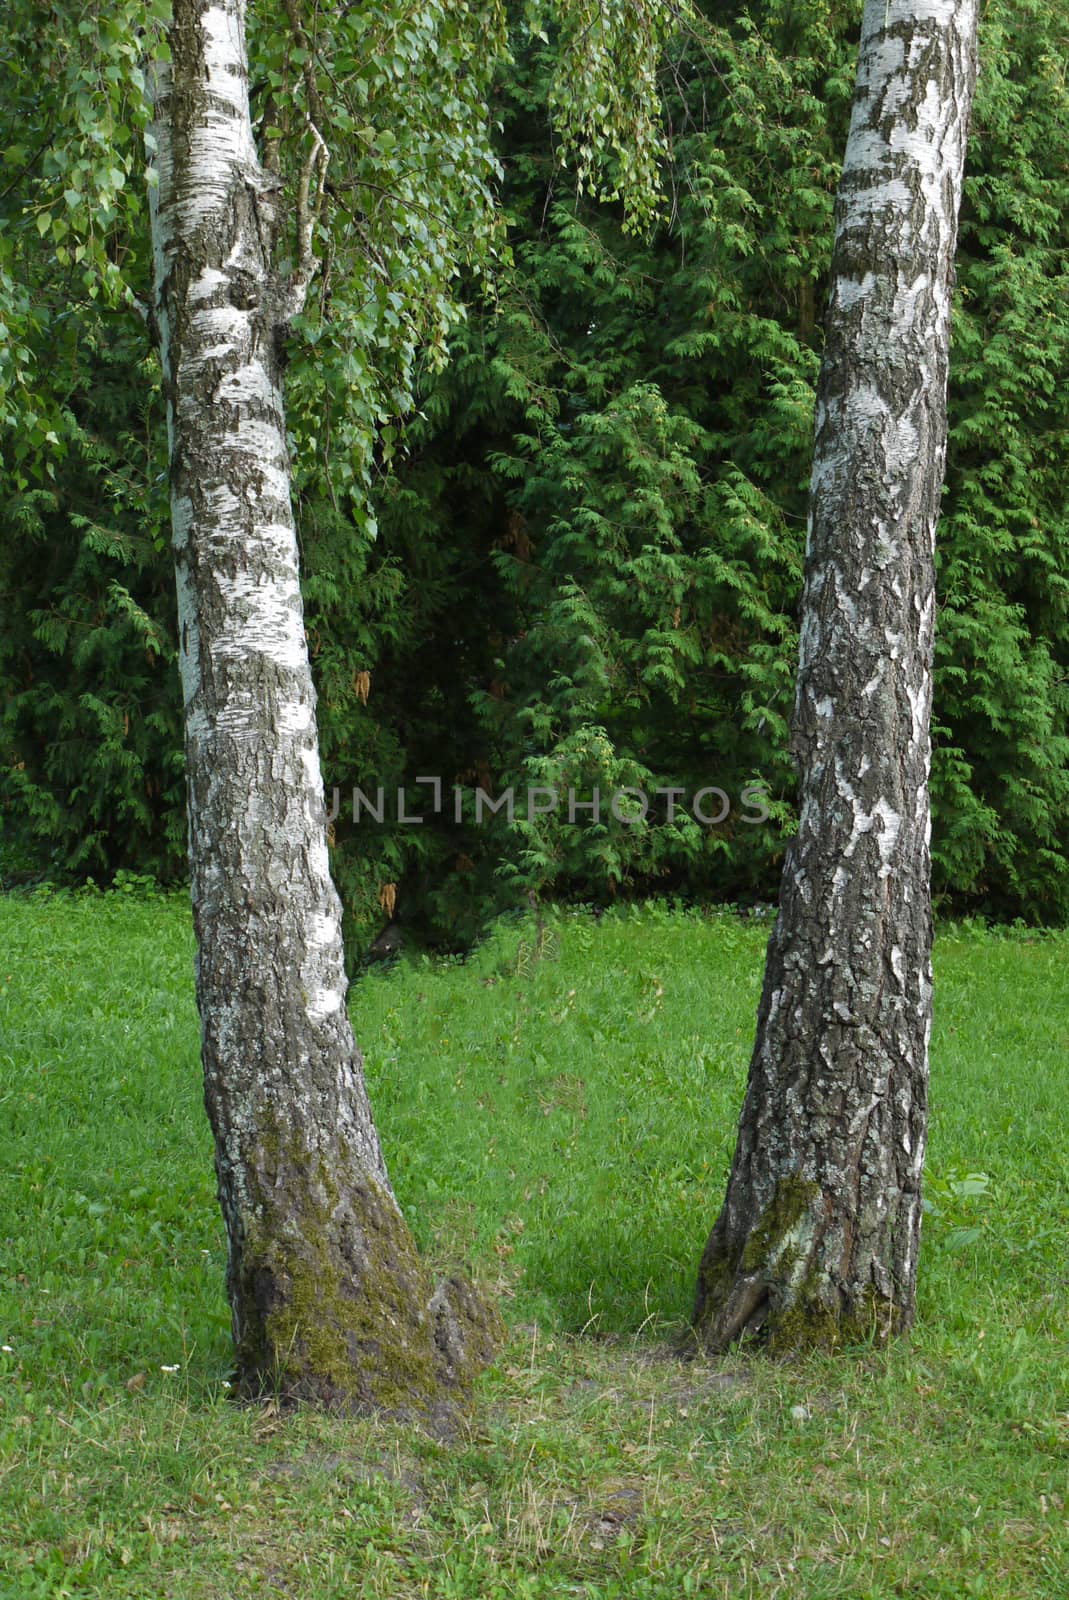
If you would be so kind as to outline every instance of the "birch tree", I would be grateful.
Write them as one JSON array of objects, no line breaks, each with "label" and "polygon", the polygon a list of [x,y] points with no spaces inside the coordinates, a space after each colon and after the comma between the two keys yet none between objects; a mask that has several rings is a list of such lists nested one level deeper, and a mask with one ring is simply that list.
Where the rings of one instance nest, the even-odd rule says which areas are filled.
[{"label": "birch tree", "polygon": [[785,864],[777,918],[769,945],[749,1078],[725,1200],[700,1264],[694,1323],[700,1341],[714,1351],[752,1334],[780,1345],[894,1333],[913,1319],[927,1113],[928,1047],[932,1006],[928,778],[933,632],[935,621],[934,550],[946,445],[946,393],[954,250],[975,65],[978,0],[866,0],[850,130],[839,190],[824,353],[816,401],[815,445],[792,746],[800,783],[800,824]]},{"label": "birch tree", "polygon": [[281,366],[284,331],[302,310],[315,263],[312,240],[328,169],[329,149],[309,105],[306,146],[291,215],[281,175],[260,158],[250,112],[243,0],[176,0],[166,42],[153,67],[153,312],[168,403],[172,520],[185,720],[191,875],[206,1102],[215,1138],[218,1185],[228,1244],[228,1285],[238,1370],[246,1391],[278,1387],[288,1396],[365,1404],[421,1403],[440,1385],[463,1380],[488,1350],[492,1319],[459,1280],[432,1290],[395,1201],[365,1092],[362,1065],[347,1013],[340,903],[330,878],[312,680],[303,626]]},{"label": "birch tree", "polygon": [[[390,1187],[346,1007],[340,907],[329,871],[311,670],[303,625],[291,487],[290,433],[315,442],[317,424],[306,399],[287,417],[283,394],[284,346],[325,252],[334,259],[318,305],[318,356],[341,371],[333,446],[348,438],[358,504],[379,425],[410,403],[421,351],[439,353],[458,310],[453,286],[460,262],[486,270],[497,240],[487,97],[494,61],[505,49],[503,10],[496,0],[323,7],[307,25],[296,0],[259,18],[259,117],[251,109],[245,0],[176,0],[151,60],[153,296],[148,318],[157,334],[168,409],[171,503],[185,719],[191,870],[205,1090],[228,1245],[228,1285],[240,1387],[348,1405],[420,1406],[465,1385],[492,1348],[496,1320],[465,1280],[431,1284]],[[588,139],[607,136],[626,183],[630,130],[650,134],[651,70],[668,12],[629,1],[619,7],[626,92],[616,93],[601,18],[589,77],[566,136],[590,169]],[[572,25],[589,28],[582,0]]]}]

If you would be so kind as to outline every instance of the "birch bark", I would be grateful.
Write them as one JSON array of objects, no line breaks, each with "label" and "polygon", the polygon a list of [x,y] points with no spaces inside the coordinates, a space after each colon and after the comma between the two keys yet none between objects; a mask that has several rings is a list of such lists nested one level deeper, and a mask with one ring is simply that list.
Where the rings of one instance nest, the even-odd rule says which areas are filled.
[{"label": "birch bark", "polygon": [[785,865],[777,920],[770,940],[748,1083],[724,1205],[702,1257],[694,1316],[697,1337],[712,1351],[752,1333],[782,1345],[893,1333],[913,1319],[926,1122],[931,1005],[928,781],[934,593],[934,542],[944,467],[952,270],[968,121],[974,84],[978,0],[866,0],[852,118],[838,198],[825,350],[817,392],[814,463],[793,738],[800,788],[800,826]]},{"label": "birch bark", "polygon": [[[489,1351],[491,1319],[465,1284],[451,1281],[433,1294],[393,1195],[366,1096],[360,1057],[346,1011],[340,904],[329,873],[313,689],[303,625],[278,346],[280,333],[301,302],[308,261],[283,278],[273,265],[281,222],[278,180],[260,165],[249,115],[243,0],[174,0],[169,61],[157,65],[154,84],[155,189],[151,190],[156,320],[168,407],[172,519],[185,716],[191,871],[206,1105],[214,1134],[219,1194],[228,1240],[228,1288],[241,1389],[351,1405],[422,1406],[444,1386],[463,1384]],[[296,234],[312,238],[300,217]]]}]

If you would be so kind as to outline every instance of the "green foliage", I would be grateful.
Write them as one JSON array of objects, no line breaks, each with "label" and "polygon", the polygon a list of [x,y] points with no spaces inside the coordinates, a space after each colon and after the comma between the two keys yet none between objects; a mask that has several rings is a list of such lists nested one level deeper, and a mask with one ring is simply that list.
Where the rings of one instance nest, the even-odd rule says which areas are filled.
[{"label": "green foliage", "polygon": [[7,846],[0,868],[6,875],[111,873],[120,866],[173,877],[184,857],[181,731],[174,666],[172,581],[166,556],[162,411],[155,362],[147,358],[143,328],[127,307],[143,269],[143,29],[161,7],[120,3],[105,9],[57,0],[43,6],[12,6],[0,58],[0,431],[0,804]]},{"label": "green foliage", "polygon": [[[373,932],[388,884],[410,929],[458,945],[532,889],[599,901],[668,891],[713,898],[772,898],[792,820],[793,779],[786,753],[815,385],[837,175],[852,93],[857,5],[765,0],[746,11],[709,4],[670,34],[669,6],[591,8],[554,9],[541,38],[518,7],[379,4],[252,19],[253,101],[261,143],[292,198],[311,147],[309,121],[327,107],[332,155],[316,241],[323,265],[287,367],[309,636],[317,679],[324,778],[339,790],[334,859],[355,942]],[[940,603],[932,785],[935,890],[945,904],[1053,924],[1069,918],[1069,473],[1065,21],[1052,0],[999,0],[985,9],[981,75],[960,234],[947,488],[939,544]],[[0,208],[40,324],[31,340],[58,445],[31,445],[39,475],[13,464],[0,513],[4,754],[0,785],[20,855],[49,870],[176,869],[183,830],[162,493],[159,406],[132,322],[83,303],[69,315],[70,273],[37,248],[34,214],[60,194],[45,167],[21,170]],[[567,815],[460,822],[433,812],[418,775],[500,796],[510,787],[643,788],[653,803],[645,824]],[[665,217],[626,208],[643,174],[626,163],[628,118],[660,152]],[[720,786],[735,803],[724,825],[702,828],[656,789]],[[351,788],[380,786],[424,815],[421,825],[351,820]],[[116,206],[109,250],[130,277],[145,277],[130,219]],[[659,135],[636,52],[664,45]],[[770,823],[744,824],[737,798],[757,778],[769,786]],[[12,82],[9,134],[38,114],[26,74]],[[583,117],[605,165],[581,178]],[[598,32],[609,12],[641,22],[633,37]],[[494,137],[483,113],[494,60]],[[597,205],[588,182],[623,195]],[[422,159],[435,168],[433,192],[417,175]],[[573,65],[585,40],[591,71]]]},{"label": "green foliage", "polygon": [[80,322],[94,319],[95,309],[128,303],[131,248],[143,206],[140,177],[145,111],[141,29],[162,7],[121,0],[106,7],[86,6],[79,0],[48,0],[43,4],[13,4],[6,9],[4,46],[0,53],[0,465],[10,470],[18,493],[55,479],[56,465],[70,447],[64,389],[66,370],[77,358]]},{"label": "green foliage", "polygon": [[[131,893],[0,897],[0,1058],[5,1066],[0,1171],[5,1240],[0,1278],[0,1589],[6,1597],[215,1600],[277,1591],[324,1600],[479,1600],[488,1595],[621,1600],[777,1593],[806,1600],[910,1594],[929,1600],[1062,1600],[1069,1546],[1064,1515],[1067,1384],[1065,1254],[1066,938],[952,927],[937,934],[931,1137],[917,1327],[892,1350],[771,1363],[736,1352],[727,1362],[680,1361],[671,1344],[687,1314],[701,1245],[723,1193],[756,1005],[765,930],[754,920],[652,909],[554,918],[541,960],[532,923],[507,919],[468,962],[414,963],[361,981],[351,999],[379,1124],[402,1202],[440,1271],[468,1257],[506,1311],[512,1338],[478,1396],[471,1426],[444,1440],[403,1424],[230,1404],[225,1255],[201,1096],[189,915],[180,898]],[[991,1176],[986,1196],[954,1191],[981,1167]]]},{"label": "green foliage", "polygon": [[[678,28],[694,21],[688,3],[651,4],[646,0],[572,0],[567,6],[553,8],[562,13],[548,103],[564,164],[574,166],[579,191],[621,202],[628,231],[644,232],[662,207],[661,165],[666,153],[658,71],[666,46]],[[542,27],[542,0],[527,0],[528,24],[546,45],[550,39]]]},{"label": "green foliage", "polygon": [[319,284],[294,334],[287,385],[289,425],[295,441],[299,481],[326,473],[335,503],[345,502],[368,531],[368,492],[376,446],[391,455],[398,421],[411,410],[418,372],[440,369],[446,358],[448,336],[463,314],[454,289],[461,269],[475,275],[489,269],[501,240],[493,189],[498,169],[486,109],[491,76],[507,45],[500,0],[421,0],[415,5],[382,0],[377,4],[314,9],[305,23],[300,5],[290,6],[288,27],[275,12],[255,11],[250,44],[254,112],[265,160],[286,178],[292,207],[312,137],[325,137],[330,158],[317,244],[322,264]]},{"label": "green foliage", "polygon": [[[642,788],[653,804],[646,823],[520,817],[472,836],[441,830],[438,873],[456,851],[432,911],[439,928],[464,937],[473,883],[502,905],[530,886],[599,897],[685,887],[692,895],[771,895],[791,818],[786,733],[796,650],[793,613],[800,577],[813,386],[817,368],[812,281],[826,268],[839,129],[827,127],[826,55],[787,68],[752,30],[681,32],[671,60],[673,226],[647,241],[628,237],[626,216],[569,197],[552,158],[548,107],[559,59],[548,45],[530,49],[506,80],[505,162],[514,269],[501,286],[498,306],[455,338],[453,365],[424,401],[425,420],[411,431],[414,458],[380,494],[382,545],[389,552],[403,511],[402,568],[409,558],[409,529],[418,514],[424,543],[465,579],[469,606],[493,628],[457,659],[454,597],[422,623],[436,629],[437,766],[421,751],[421,771],[480,775],[495,793],[538,785],[608,798],[620,787]],[[733,801],[727,823],[711,830],[655,794],[659,787],[694,792],[718,785]],[[753,828],[740,819],[740,793],[757,779],[770,786],[772,826]],[[754,160],[763,140],[792,169],[775,175],[773,193],[744,187],[772,164]],[[783,103],[805,128],[769,126],[765,105]],[[781,296],[786,237],[796,239],[788,303]],[[428,902],[415,868],[404,879],[417,914]],[[454,525],[464,542],[449,551],[441,533]],[[707,102],[711,74],[730,92]],[[442,662],[458,666],[443,692]],[[389,695],[389,660],[376,680]]]},{"label": "green foliage", "polygon": [[[166,569],[156,546],[161,507],[136,476],[149,445],[133,433],[130,397],[106,414],[94,391],[100,368],[120,349],[147,402],[155,387],[119,330],[102,328],[93,303],[117,307],[144,281],[142,196],[127,184],[147,132],[141,56],[165,55],[170,6],[114,9],[106,18],[63,4],[15,10],[10,51],[1,61],[8,183],[0,193],[0,322],[6,366],[0,376],[0,410],[13,495],[0,536],[8,596],[25,610],[7,644],[3,790],[21,836],[46,841],[36,853],[50,869],[114,865],[116,832],[133,831],[119,859],[173,871],[179,796],[146,768],[175,769],[176,728],[143,670],[132,672],[128,647],[136,639],[149,662],[170,656],[164,612],[144,591]],[[299,484],[325,480],[330,513],[320,507],[319,526],[344,528],[359,570],[359,544],[376,532],[367,497],[375,449],[387,461],[420,370],[443,365],[448,333],[463,314],[455,292],[460,272],[486,273],[502,240],[493,187],[497,172],[487,102],[493,71],[508,47],[499,0],[446,5],[427,0],[320,11],[251,14],[252,99],[264,161],[278,176],[296,224],[282,244],[282,273],[301,256],[299,197],[310,151],[329,138],[330,184],[320,192],[312,242],[323,260],[319,285],[293,341],[289,413]],[[87,471],[96,473],[115,510],[106,520],[81,491]],[[312,565],[310,599],[341,595],[337,573]],[[40,672],[41,653],[74,670],[62,686]],[[140,837],[157,823],[161,794],[168,825],[152,846]],[[581,127],[583,94],[592,75],[573,95],[574,127]],[[135,467],[127,475],[119,464],[133,437]],[[373,613],[377,595],[364,591],[360,605]],[[146,522],[139,537],[129,525],[133,515]],[[335,555],[328,533],[323,563]]]},{"label": "green foliage", "polygon": [[[494,621],[481,661],[468,649],[460,659],[478,731],[451,697],[448,725],[453,770],[481,769],[497,793],[515,783],[656,788],[716,783],[732,794],[759,775],[772,791],[771,825],[705,830],[670,817],[659,799],[645,828],[526,819],[456,845],[464,862],[494,859],[502,892],[532,886],[598,898],[684,887],[693,895],[772,895],[791,818],[792,780],[786,754],[815,382],[832,228],[832,206],[853,83],[853,10],[768,3],[744,17],[681,33],[672,46],[665,102],[673,137],[666,178],[673,223],[649,239],[628,238],[621,215],[568,194],[549,152],[548,108],[558,56],[544,44],[526,53],[506,79],[505,160],[514,267],[495,308],[454,340],[454,364],[425,400],[426,421],[412,432],[415,459],[380,496],[384,547],[394,538],[393,505],[449,560],[441,529],[459,523],[466,541],[449,567],[464,572],[470,603]],[[985,14],[984,69],[962,227],[952,379],[950,465],[939,549],[940,602],[933,775],[935,890],[944,902],[1061,923],[1069,914],[1069,757],[1066,504],[1066,178],[1059,154],[1069,137],[1058,14],[1048,5],[1005,1]],[[437,625],[435,715],[442,664],[452,658],[456,612],[451,594]],[[437,918],[455,931],[463,925],[460,872],[440,891]],[[408,902],[425,906],[426,838],[419,869],[407,874]],[[1024,225],[1020,194],[1035,197]]]},{"label": "green foliage", "polygon": [[120,866],[170,879],[182,870],[185,851],[180,701],[173,634],[173,584],[165,543],[166,504],[158,425],[159,399],[154,368],[122,329],[88,316],[80,322],[78,350],[64,389],[66,451],[47,485],[12,491],[0,513],[0,584],[5,622],[0,632],[0,800],[7,833],[22,842],[21,856],[6,871],[108,876]]},{"label": "green foliage", "polygon": [[985,26],[985,67],[978,86],[958,259],[958,298],[954,329],[948,485],[940,548],[941,610],[937,635],[936,746],[933,781],[941,887],[968,892],[1003,915],[1021,910],[1041,920],[1064,921],[1069,914],[1069,386],[1069,268],[1069,179],[1062,153],[1069,138],[1069,98],[1063,69],[1068,36],[1063,14],[1038,0],[989,8]]},{"label": "green foliage", "polygon": [[[295,331],[287,383],[287,409],[299,484],[324,474],[333,505],[345,504],[359,527],[372,536],[377,526],[369,501],[376,463],[389,462],[422,382],[446,365],[449,337],[465,317],[458,284],[488,288],[508,249],[497,200],[501,166],[494,144],[492,85],[510,49],[504,0],[375,0],[374,4],[305,10],[299,0],[290,0],[282,27],[276,12],[253,11],[250,38],[253,110],[265,163],[283,177],[294,216],[312,141],[325,140],[329,161],[316,220],[320,283]],[[612,7],[573,0],[558,8],[564,37],[553,99],[565,150],[575,151],[584,181],[615,193],[625,187],[629,217],[637,227],[651,215],[657,200],[658,129],[656,67],[677,8],[659,1],[614,0]]]}]

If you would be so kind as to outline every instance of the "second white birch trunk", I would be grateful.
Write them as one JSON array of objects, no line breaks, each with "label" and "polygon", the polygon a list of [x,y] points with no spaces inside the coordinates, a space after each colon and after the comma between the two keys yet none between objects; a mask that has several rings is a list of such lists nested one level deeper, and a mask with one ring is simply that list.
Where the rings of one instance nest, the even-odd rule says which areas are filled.
[{"label": "second white birch trunk", "polygon": [[907,1326],[913,1316],[927,1114],[928,1045],[931,1015],[928,771],[935,594],[934,547],[946,448],[946,395],[953,267],[968,121],[974,85],[978,0],[869,0],[864,11],[855,101],[839,192],[824,355],[817,392],[814,459],[793,740],[800,782],[800,822],[785,866],[778,916],[769,947],[753,1057],[726,1198],[702,1259],[694,1319],[699,1338],[711,1349],[753,1332],[782,1343],[885,1334]]}]

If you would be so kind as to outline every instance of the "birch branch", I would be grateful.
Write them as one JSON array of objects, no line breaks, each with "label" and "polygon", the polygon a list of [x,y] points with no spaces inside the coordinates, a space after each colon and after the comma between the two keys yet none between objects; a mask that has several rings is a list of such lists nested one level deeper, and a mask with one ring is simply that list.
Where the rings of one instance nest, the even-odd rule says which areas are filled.
[{"label": "birch branch", "polygon": [[320,130],[326,123],[326,109],[315,78],[314,55],[300,15],[297,0],[284,0],[284,8],[295,41],[303,53],[302,73],[306,100],[305,119],[313,144],[301,171],[297,191],[296,226],[297,261],[287,287],[286,312],[290,319],[304,308],[309,287],[317,266],[314,250],[315,229],[322,212],[330,151]]}]

